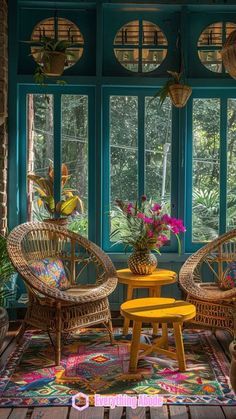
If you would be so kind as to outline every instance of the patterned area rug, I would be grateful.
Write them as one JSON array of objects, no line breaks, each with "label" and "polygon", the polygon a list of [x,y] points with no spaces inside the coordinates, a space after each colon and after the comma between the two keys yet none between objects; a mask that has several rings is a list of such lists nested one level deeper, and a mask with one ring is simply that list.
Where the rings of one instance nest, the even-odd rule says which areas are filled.
[{"label": "patterned area rug", "polygon": [[[55,367],[53,360],[54,356],[51,344],[47,335],[31,332],[27,332],[22,343],[18,345],[5,368],[0,374],[0,406],[34,406],[71,405],[71,397],[80,391],[90,395],[99,394],[142,394],[163,396],[164,403],[193,404],[236,404],[236,399],[229,387],[228,372],[229,364],[217,341],[210,332],[203,331],[185,330],[184,339],[187,367],[187,372],[179,373],[176,361],[168,359],[160,355],[154,355],[139,360],[138,368],[139,378],[127,378],[129,359],[130,334],[124,339],[121,335],[121,329],[115,329],[116,345],[110,346],[106,331],[99,329],[82,330],[82,331],[68,340],[63,348],[62,367]],[[141,337],[146,343],[151,337],[146,329]],[[170,344],[174,348],[173,336],[169,336]]]}]

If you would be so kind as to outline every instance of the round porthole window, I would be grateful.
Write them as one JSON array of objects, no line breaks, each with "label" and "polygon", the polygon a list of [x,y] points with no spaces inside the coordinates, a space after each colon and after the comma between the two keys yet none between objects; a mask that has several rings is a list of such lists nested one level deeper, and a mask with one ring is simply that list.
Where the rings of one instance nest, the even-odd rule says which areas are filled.
[{"label": "round porthole window", "polygon": [[135,20],[124,25],[117,33],[114,40],[114,54],[121,65],[128,70],[137,73],[147,73],[156,70],[164,60],[167,54],[168,43],[165,35],[158,26],[148,21],[142,20]]},{"label": "round porthole window", "polygon": [[201,34],[198,41],[198,46],[197,44],[199,58],[203,65],[209,70],[213,72],[220,73],[226,72],[225,71],[222,61],[221,51],[224,44],[230,33],[236,29],[236,23],[226,22],[217,22],[206,27]]},{"label": "round porthole window", "polygon": [[[72,22],[66,19],[62,18],[57,18],[51,17],[40,22],[36,25],[31,35],[31,40],[36,41],[42,41],[46,37],[48,38],[68,41],[72,44],[67,50],[68,53],[64,69],[68,68],[74,65],[81,57],[83,53],[84,45],[84,39],[82,34],[79,28]],[[34,46],[31,49],[31,53],[33,57],[36,62],[40,63],[42,59],[42,55],[43,54],[39,53],[40,47]]]}]

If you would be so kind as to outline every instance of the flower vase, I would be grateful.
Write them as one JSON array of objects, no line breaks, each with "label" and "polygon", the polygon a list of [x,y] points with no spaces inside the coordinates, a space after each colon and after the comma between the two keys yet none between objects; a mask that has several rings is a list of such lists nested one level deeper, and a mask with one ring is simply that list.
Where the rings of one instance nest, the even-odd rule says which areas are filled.
[{"label": "flower vase", "polygon": [[128,266],[132,273],[140,275],[150,275],[156,269],[157,265],[157,260],[154,254],[152,254],[150,250],[134,250],[134,252],[129,256],[128,261]]}]

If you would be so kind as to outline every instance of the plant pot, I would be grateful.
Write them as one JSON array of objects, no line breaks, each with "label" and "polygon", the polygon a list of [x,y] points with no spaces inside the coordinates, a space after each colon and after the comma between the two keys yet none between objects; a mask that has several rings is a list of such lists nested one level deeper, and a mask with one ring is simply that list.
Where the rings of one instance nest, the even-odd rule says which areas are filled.
[{"label": "plant pot", "polygon": [[56,77],[61,76],[64,70],[66,58],[66,54],[56,51],[47,51],[44,55],[42,60],[43,66],[43,73],[48,76],[54,76]]},{"label": "plant pot", "polygon": [[66,227],[68,223],[68,222],[67,218],[50,218],[42,220],[45,222],[54,224],[59,225],[63,227]]},{"label": "plant pot", "polygon": [[6,335],[9,327],[9,320],[7,312],[3,307],[0,307],[0,348],[1,348]]},{"label": "plant pot", "polygon": [[222,50],[222,60],[225,67],[225,68],[230,75],[232,77],[236,79],[236,30],[234,30],[228,37],[224,46]]},{"label": "plant pot", "polygon": [[169,95],[174,106],[178,108],[181,108],[185,106],[192,92],[192,88],[189,86],[181,84],[174,84],[169,86]]},{"label": "plant pot", "polygon": [[236,341],[234,341],[230,343],[229,349],[231,356],[230,376],[230,382],[233,390],[236,395]]},{"label": "plant pot", "polygon": [[140,275],[150,275],[156,269],[157,265],[157,260],[154,254],[152,254],[150,250],[146,250],[138,251],[140,250],[136,250],[129,256],[128,261],[128,266],[132,273]]}]

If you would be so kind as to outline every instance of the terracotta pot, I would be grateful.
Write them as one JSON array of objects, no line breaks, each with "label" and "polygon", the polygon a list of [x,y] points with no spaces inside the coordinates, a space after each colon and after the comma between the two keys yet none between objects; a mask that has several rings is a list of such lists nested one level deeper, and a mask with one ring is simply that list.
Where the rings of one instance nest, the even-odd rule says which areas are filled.
[{"label": "terracotta pot", "polygon": [[234,30],[228,37],[224,46],[222,50],[222,60],[225,67],[225,68],[230,75],[232,77],[236,79],[236,30]]},{"label": "terracotta pot", "polygon": [[56,51],[48,51],[44,54],[43,59],[43,73],[48,76],[57,76],[55,77],[61,76],[64,70],[66,58],[66,54]]},{"label": "terracotta pot", "polygon": [[152,274],[152,272],[156,269],[157,265],[157,260],[154,254],[152,254],[150,250],[136,250],[129,256],[128,261],[128,266],[132,273],[140,275],[147,275]]},{"label": "terracotta pot", "polygon": [[54,218],[56,219],[52,218],[47,218],[49,219],[45,219],[42,221],[46,222],[62,226],[62,227],[64,226],[66,227],[68,223],[68,222],[67,218],[56,218],[58,219]]},{"label": "terracotta pot", "polygon": [[230,377],[230,382],[233,389],[236,395],[236,340],[235,340],[230,344],[229,349],[231,356]]},{"label": "terracotta pot", "polygon": [[181,108],[185,106],[192,92],[192,88],[189,86],[181,84],[174,84],[169,86],[169,95],[174,106],[178,108]]},{"label": "terracotta pot", "polygon": [[9,326],[9,320],[7,312],[3,307],[0,307],[0,349],[2,345],[8,330]]}]

